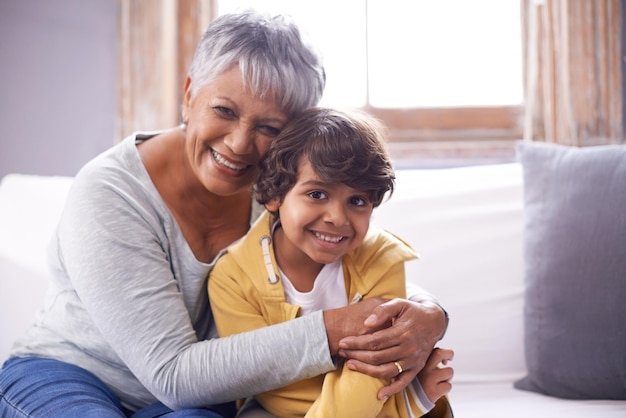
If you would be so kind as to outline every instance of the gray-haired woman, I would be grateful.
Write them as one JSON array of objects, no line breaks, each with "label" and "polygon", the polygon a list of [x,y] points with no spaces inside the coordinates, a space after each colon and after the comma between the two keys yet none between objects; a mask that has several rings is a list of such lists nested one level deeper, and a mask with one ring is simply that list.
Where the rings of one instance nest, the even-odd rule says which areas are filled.
[{"label": "gray-haired woman", "polygon": [[[49,249],[51,273],[47,298],[33,326],[15,344],[0,374],[0,413],[3,417],[170,416],[231,416],[234,412],[231,401],[329,371],[334,367],[332,355],[346,356],[357,370],[378,377],[397,376],[396,361],[404,371],[394,383],[381,390],[380,397],[399,391],[415,377],[446,327],[443,312],[424,295],[424,304],[407,300],[369,301],[226,338],[217,339],[206,294],[206,277],[222,249],[245,234],[258,212],[250,193],[260,158],[289,119],[306,108],[316,105],[324,91],[325,75],[318,56],[301,38],[297,27],[282,16],[271,17],[250,11],[220,17],[210,24],[198,46],[185,86],[181,126],[164,132],[134,134],[85,165],[76,176],[61,219]],[[384,328],[392,317],[394,326]]]}]

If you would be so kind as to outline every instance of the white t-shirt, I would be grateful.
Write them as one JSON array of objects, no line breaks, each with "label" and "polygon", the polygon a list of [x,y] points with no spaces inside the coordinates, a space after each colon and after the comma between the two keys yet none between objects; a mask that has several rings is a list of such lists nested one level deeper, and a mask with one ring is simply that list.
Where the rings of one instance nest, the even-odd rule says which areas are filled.
[{"label": "white t-shirt", "polygon": [[343,307],[348,305],[347,295],[341,259],[331,264],[325,264],[315,280],[313,288],[310,292],[299,292],[292,284],[283,271],[279,269],[282,278],[286,301],[291,304],[300,306],[302,310],[302,315],[306,315],[312,312]]}]

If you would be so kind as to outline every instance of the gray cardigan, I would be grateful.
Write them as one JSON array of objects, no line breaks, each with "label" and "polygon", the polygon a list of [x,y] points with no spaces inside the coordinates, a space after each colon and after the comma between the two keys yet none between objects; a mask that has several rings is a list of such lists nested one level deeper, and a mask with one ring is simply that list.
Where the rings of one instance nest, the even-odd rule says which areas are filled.
[{"label": "gray cardigan", "polygon": [[13,346],[12,356],[44,356],[75,364],[94,373],[116,392],[125,406],[134,409],[159,401],[174,409],[219,403],[265,391],[334,369],[321,312],[276,325],[227,338],[217,339],[206,291],[206,278],[213,265],[200,262],[195,258],[175,220],[158,193],[141,161],[135,145],[137,141],[148,140],[153,134],[133,135],[88,163],[76,176],[60,221],[49,247],[50,281],[45,303],[32,326]]}]

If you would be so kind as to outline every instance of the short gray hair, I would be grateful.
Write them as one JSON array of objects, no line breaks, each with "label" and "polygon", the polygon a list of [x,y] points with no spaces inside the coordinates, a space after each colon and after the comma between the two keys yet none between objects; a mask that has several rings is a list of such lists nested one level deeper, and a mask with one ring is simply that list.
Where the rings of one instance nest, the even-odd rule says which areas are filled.
[{"label": "short gray hair", "polygon": [[315,49],[304,40],[296,24],[289,17],[282,15],[272,16],[252,10],[222,15],[209,24],[198,45],[188,74],[192,81],[192,94],[221,74],[236,65],[240,68],[246,88],[254,95],[264,98],[271,94],[281,108],[291,116],[317,104],[322,96],[326,80],[321,58]]}]

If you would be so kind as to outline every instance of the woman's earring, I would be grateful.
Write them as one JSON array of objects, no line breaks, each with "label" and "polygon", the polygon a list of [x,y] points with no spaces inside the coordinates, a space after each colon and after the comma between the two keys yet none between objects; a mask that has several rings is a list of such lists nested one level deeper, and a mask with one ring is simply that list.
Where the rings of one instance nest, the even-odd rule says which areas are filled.
[{"label": "woman's earring", "polygon": [[184,115],[183,118],[183,119],[180,125],[179,125],[181,130],[184,132],[185,131],[187,126],[188,120]]}]

